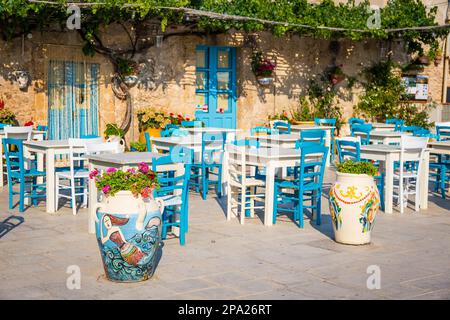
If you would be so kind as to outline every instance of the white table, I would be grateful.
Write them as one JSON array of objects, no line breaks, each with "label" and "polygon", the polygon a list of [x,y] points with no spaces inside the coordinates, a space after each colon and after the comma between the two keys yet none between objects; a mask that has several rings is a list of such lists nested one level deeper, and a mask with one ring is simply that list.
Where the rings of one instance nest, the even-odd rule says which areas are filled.
[{"label": "white table", "polygon": [[[292,133],[290,134],[263,135],[257,135],[246,137],[249,139],[255,139],[260,141],[260,147],[267,147],[282,148],[295,149],[296,141],[300,140],[300,133]],[[330,147],[331,145],[331,136],[327,134],[325,141],[325,146]],[[330,150],[327,157],[326,164],[327,167],[330,166],[330,154],[331,150]],[[327,130],[326,132],[331,132]]]},{"label": "white table", "polygon": [[377,123],[372,123],[373,129],[373,131],[395,131],[395,124]]},{"label": "white table", "polygon": [[[153,159],[165,156],[162,154],[151,152],[126,152],[128,153],[105,154],[87,156],[89,163],[89,170],[92,171],[95,169],[99,170],[100,172],[108,168],[113,167],[119,170],[126,170],[129,168],[136,168],[140,162],[144,162],[151,165]],[[90,179],[89,184],[89,225],[88,227],[89,233],[95,233],[95,205],[98,201],[98,192],[95,184],[95,180]],[[173,164],[178,168],[180,164]]]},{"label": "white table", "polygon": [[429,142],[429,146],[431,147],[430,153],[435,154],[437,154],[450,155],[450,140],[448,141],[441,141]]},{"label": "white table", "polygon": [[[44,172],[44,163],[43,159],[45,155],[46,187],[46,211],[53,214],[56,210],[55,205],[55,155],[66,155],[70,153],[69,143],[68,140],[44,140],[42,141],[28,141],[24,142],[24,149],[37,154],[38,156],[37,169]],[[81,147],[80,150],[84,150]]]},{"label": "white table", "polygon": [[[382,161],[385,174],[385,213],[393,213],[393,196],[394,174],[394,162],[400,160],[400,154],[401,152],[399,147],[394,145],[386,145],[380,144],[378,145],[369,145],[361,146],[361,158],[371,160]],[[416,182],[419,187],[420,199],[420,209],[427,209],[428,207],[429,161],[430,149],[426,149],[424,153],[423,163],[421,172],[419,174],[419,181]],[[404,152],[407,161],[409,157],[413,158],[418,156],[418,151],[412,150]]]},{"label": "white table", "polygon": [[[411,135],[411,133],[404,132],[386,131],[371,131],[370,136],[370,141],[375,144],[380,143],[387,145],[391,143],[400,143],[402,135]],[[360,136],[362,140],[363,139],[367,136],[366,135],[362,133],[355,133],[356,136]]]},{"label": "white table", "polygon": [[[4,172],[3,153],[3,146],[2,139],[5,138],[5,134],[4,130],[0,130],[0,190],[3,186],[4,182]],[[33,130],[32,135],[32,140],[42,141],[46,132],[44,131]]]},{"label": "white table", "polygon": [[259,147],[261,148],[246,148],[247,163],[250,165],[261,166],[266,166],[265,206],[264,225],[271,226],[273,214],[275,175],[278,168],[282,170],[291,167],[299,165],[300,161],[301,150],[297,149],[273,148]]},{"label": "white table", "polygon": [[201,134],[204,133],[225,133],[226,137],[226,141],[231,141],[235,139],[237,132],[241,131],[241,129],[218,128],[216,127],[194,127],[192,128],[181,128],[181,130],[183,130],[187,131],[192,135],[201,139]]}]

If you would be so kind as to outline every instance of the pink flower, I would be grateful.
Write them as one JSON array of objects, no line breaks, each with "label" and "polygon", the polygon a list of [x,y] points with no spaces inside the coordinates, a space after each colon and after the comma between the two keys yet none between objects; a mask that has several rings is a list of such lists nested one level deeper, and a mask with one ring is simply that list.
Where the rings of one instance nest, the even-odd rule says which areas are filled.
[{"label": "pink flower", "polygon": [[149,170],[149,166],[144,162],[142,162],[138,164],[138,170],[143,173],[147,173]]},{"label": "pink flower", "polygon": [[93,179],[98,175],[99,171],[96,169],[95,169],[89,173],[89,178],[92,179]]},{"label": "pink flower", "polygon": [[153,190],[152,188],[148,187],[144,187],[141,191],[141,196],[144,198],[148,198],[151,194]]},{"label": "pink flower", "polygon": [[111,190],[111,186],[109,185],[107,185],[103,187],[102,190],[103,193],[106,194]]},{"label": "pink flower", "polygon": [[134,174],[136,172],[135,168],[130,168],[126,170],[128,171],[126,172]]},{"label": "pink flower", "polygon": [[113,173],[117,172],[117,169],[115,168],[109,167],[111,168],[107,168],[106,172],[109,173]]}]

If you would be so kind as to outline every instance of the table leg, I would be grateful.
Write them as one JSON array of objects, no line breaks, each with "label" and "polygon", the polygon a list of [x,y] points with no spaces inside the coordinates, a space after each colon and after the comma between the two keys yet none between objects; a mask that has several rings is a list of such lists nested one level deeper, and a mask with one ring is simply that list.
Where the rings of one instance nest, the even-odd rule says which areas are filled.
[{"label": "table leg", "polygon": [[227,185],[228,183],[228,153],[226,152],[224,152],[222,162],[222,196],[226,196],[228,191]]},{"label": "table leg", "polygon": [[3,159],[3,145],[1,137],[0,138],[0,189],[2,189],[4,184],[4,180]]},{"label": "table leg", "polygon": [[55,204],[55,154],[53,148],[46,149],[46,209],[48,213],[53,213],[56,211]]},{"label": "table leg", "polygon": [[325,130],[326,134],[325,139],[325,146],[329,147],[330,148],[328,153],[326,163],[326,167],[329,167],[331,163],[331,153],[334,151],[331,148],[331,130]]},{"label": "table leg", "polygon": [[[44,171],[44,154],[40,152],[38,153],[36,153],[37,165],[37,170],[40,171]],[[38,177],[37,179],[37,183],[40,184],[42,184],[44,179],[42,178],[44,177]]]},{"label": "table leg", "polygon": [[[88,212],[89,216],[88,221],[88,231],[91,235],[95,233],[95,218],[96,212],[95,208],[98,201],[98,195],[97,190],[94,179],[89,179],[89,191]],[[95,169],[93,164],[89,163],[89,171],[93,171]]]},{"label": "table leg", "polygon": [[393,211],[393,199],[394,167],[394,161],[390,153],[386,154],[385,167],[385,213],[387,213],[391,214]]},{"label": "table leg", "polygon": [[269,162],[266,166],[266,179],[265,202],[265,206],[264,225],[269,226],[273,225],[272,224],[273,216],[273,207],[274,203],[273,198],[274,194],[275,172],[275,168],[271,162]]},{"label": "table leg", "polygon": [[430,154],[429,151],[425,151],[424,154],[424,159],[423,159],[421,171],[419,180],[420,184],[419,186],[420,198],[420,208],[423,209],[427,209],[428,207],[428,199],[429,177],[429,158]]}]

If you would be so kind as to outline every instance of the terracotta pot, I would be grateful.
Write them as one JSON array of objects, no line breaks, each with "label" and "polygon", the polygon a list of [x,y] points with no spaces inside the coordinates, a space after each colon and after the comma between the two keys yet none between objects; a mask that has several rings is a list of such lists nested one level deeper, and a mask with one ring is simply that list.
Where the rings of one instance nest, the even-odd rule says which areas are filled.
[{"label": "terracotta pot", "polygon": [[[139,139],[140,142],[142,143],[146,143],[145,134],[145,132],[148,132],[150,137],[160,137],[162,129],[160,128],[148,128],[145,130],[140,132]],[[150,151],[152,150],[147,150]]]},{"label": "terracotta pot", "polygon": [[295,125],[308,125],[313,126],[315,124],[314,121],[303,121],[291,120],[291,123]]},{"label": "terracotta pot", "polygon": [[355,174],[341,173],[337,172],[337,178],[330,191],[329,199],[330,211],[335,238],[335,241],[340,243],[357,245],[370,243],[371,239],[371,231],[373,228],[374,222],[380,203],[379,193],[373,177],[365,174]]},{"label": "terracotta pot", "polygon": [[163,201],[152,199],[135,198],[130,191],[121,191],[112,196],[104,196],[101,203],[96,205],[96,236],[101,255],[106,277],[109,280],[117,282],[137,282],[146,280],[152,277],[155,271],[161,238],[161,224],[164,207]]},{"label": "terracotta pot", "polygon": [[436,66],[438,66],[442,61],[442,56],[436,56],[434,60],[435,67]]},{"label": "terracotta pot", "polygon": [[425,56],[422,56],[418,58],[419,63],[425,65],[429,65],[430,63],[429,58]]}]

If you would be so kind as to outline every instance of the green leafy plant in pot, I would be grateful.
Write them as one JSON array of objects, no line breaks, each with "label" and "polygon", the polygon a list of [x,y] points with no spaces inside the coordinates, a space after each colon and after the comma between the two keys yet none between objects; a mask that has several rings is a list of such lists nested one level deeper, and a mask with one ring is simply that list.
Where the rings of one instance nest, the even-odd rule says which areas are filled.
[{"label": "green leafy plant in pot", "polygon": [[114,123],[110,123],[106,125],[106,128],[104,132],[105,138],[108,141],[119,141],[121,150],[123,153],[125,150],[125,141],[124,139],[125,133],[123,129],[119,128],[117,124]]},{"label": "green leafy plant in pot", "polygon": [[378,190],[373,177],[377,175],[378,169],[370,162],[354,162],[349,160],[337,165],[336,180],[330,190],[329,199],[330,212],[332,219],[332,223],[336,242],[357,245],[370,243],[371,239],[371,231],[374,225],[375,217],[380,205],[380,199]]}]

